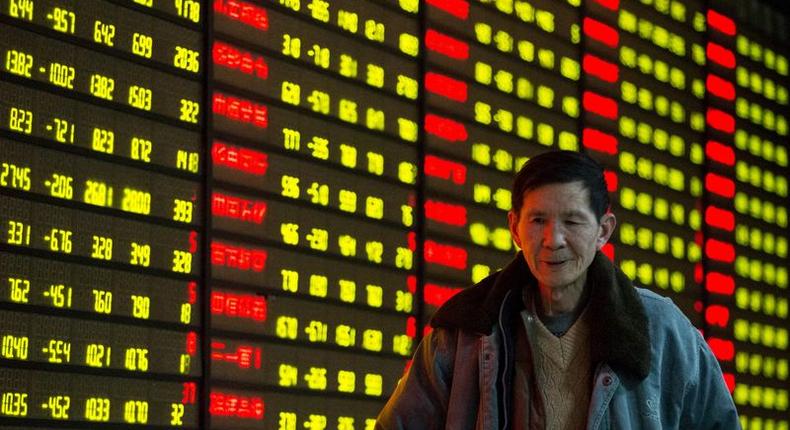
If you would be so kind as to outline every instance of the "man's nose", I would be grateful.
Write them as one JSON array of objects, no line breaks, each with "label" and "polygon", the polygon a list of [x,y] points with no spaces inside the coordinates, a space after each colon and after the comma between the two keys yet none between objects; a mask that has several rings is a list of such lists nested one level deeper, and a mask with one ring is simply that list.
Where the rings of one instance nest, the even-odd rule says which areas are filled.
[{"label": "man's nose", "polygon": [[551,221],[546,223],[544,230],[544,236],[543,238],[545,246],[551,249],[555,249],[563,247],[565,244],[565,230],[561,224],[555,221]]}]

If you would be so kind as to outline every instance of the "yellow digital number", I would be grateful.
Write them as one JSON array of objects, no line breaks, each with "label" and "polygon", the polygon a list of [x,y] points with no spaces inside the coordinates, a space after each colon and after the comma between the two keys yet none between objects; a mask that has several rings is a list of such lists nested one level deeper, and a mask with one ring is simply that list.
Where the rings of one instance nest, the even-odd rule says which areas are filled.
[{"label": "yellow digital number", "polygon": [[322,113],[320,114],[328,115],[330,111],[330,95],[325,92],[317,90],[313,90],[307,98],[308,103],[310,103],[311,109],[315,112]]},{"label": "yellow digital number", "polygon": [[400,312],[404,312],[408,313],[412,311],[413,303],[413,295],[409,292],[400,291],[396,291],[396,304],[395,309]]},{"label": "yellow digital number", "polygon": [[191,322],[192,310],[192,305],[189,303],[184,303],[181,305],[180,314],[180,322],[184,324],[188,324]]},{"label": "yellow digital number", "polygon": [[114,131],[97,128],[94,128],[92,135],[92,149],[95,151],[112,154],[114,150]]},{"label": "yellow digital number", "polygon": [[295,199],[299,198],[300,194],[299,179],[300,178],[286,175],[283,175],[281,179],[282,192],[281,193],[283,196]]},{"label": "yellow digital number", "polygon": [[85,350],[85,364],[91,367],[109,367],[112,356],[112,348],[98,343],[90,343]]},{"label": "yellow digital number", "polygon": [[281,269],[282,285],[282,290],[294,293],[298,291],[299,273],[293,270]]},{"label": "yellow digital number", "polygon": [[357,112],[357,103],[351,100],[344,99],[340,99],[340,103],[338,105],[338,116],[342,121],[349,122],[353,124],[356,124],[359,118]]},{"label": "yellow digital number", "polygon": [[381,264],[382,260],[382,256],[384,251],[384,247],[382,242],[376,241],[367,241],[365,247],[368,261],[379,264]]},{"label": "yellow digital number", "polygon": [[307,383],[309,389],[316,390],[325,390],[327,386],[327,380],[326,376],[327,370],[326,368],[310,367],[309,372],[304,375],[304,379]]},{"label": "yellow digital number", "polygon": [[405,247],[397,247],[396,251],[396,255],[395,259],[396,267],[407,270],[411,270],[413,263],[413,252],[409,248]]},{"label": "yellow digital number", "polygon": [[85,189],[83,200],[86,203],[98,206],[107,207],[111,207],[113,199],[113,188],[108,186],[103,182],[90,180],[86,180]]},{"label": "yellow digital number", "polygon": [[326,342],[328,335],[328,325],[320,321],[311,320],[309,324],[305,329],[305,332],[308,336],[308,340],[311,342]]},{"label": "yellow digital number", "polygon": [[43,351],[48,354],[48,362],[60,364],[61,363],[70,363],[70,357],[71,343],[66,341],[54,339],[50,339],[48,345]]},{"label": "yellow digital number", "polygon": [[95,97],[107,100],[113,100],[113,93],[115,86],[114,79],[98,74],[92,74],[90,80],[90,93]]},{"label": "yellow digital number", "polygon": [[61,420],[65,420],[69,419],[70,400],[70,396],[57,395],[59,396],[49,396],[47,400],[47,408],[50,412],[51,418]]},{"label": "yellow digital number", "polygon": [[298,59],[301,55],[301,40],[288,34],[283,34],[283,41],[282,54]]},{"label": "yellow digital number", "polygon": [[280,227],[280,232],[282,237],[283,243],[290,245],[298,245],[299,241],[299,231],[298,233],[299,225],[292,223],[282,223]]},{"label": "yellow digital number", "polygon": [[347,325],[341,324],[337,326],[335,333],[335,343],[342,347],[351,347],[355,345],[356,339],[356,329]]},{"label": "yellow digital number", "polygon": [[278,385],[285,387],[293,387],[297,385],[298,381],[298,368],[289,364],[281,363],[278,368],[279,380]]},{"label": "yellow digital number", "polygon": [[73,12],[59,7],[55,7],[52,12],[51,19],[49,14],[48,16],[53,22],[53,29],[60,32],[65,33],[74,34],[76,17]]},{"label": "yellow digital number", "polygon": [[9,49],[6,54],[6,60],[5,67],[8,72],[16,75],[31,78],[32,76],[30,71],[34,63],[33,55],[28,54],[20,51]]},{"label": "yellow digital number", "polygon": [[176,46],[173,64],[175,67],[194,73],[198,73],[200,64],[199,59],[199,52],[188,49],[180,46]]},{"label": "yellow digital number", "polygon": [[190,123],[197,124],[198,122],[198,116],[200,112],[200,107],[199,103],[190,100],[184,99],[180,99],[180,113],[179,120]]},{"label": "yellow digital number", "polygon": [[197,173],[199,169],[199,163],[200,157],[198,152],[190,152],[183,150],[179,149],[177,153],[176,163],[176,167],[179,169],[186,170],[195,173]]},{"label": "yellow digital number", "polygon": [[338,389],[339,392],[349,393],[353,393],[355,389],[356,381],[356,374],[352,371],[340,370],[337,375]]},{"label": "yellow digital number", "polygon": [[366,200],[366,208],[365,212],[368,217],[379,220],[383,218],[384,210],[384,200],[373,196],[369,196]]},{"label": "yellow digital number", "polygon": [[371,173],[378,176],[382,176],[384,169],[384,159],[383,155],[378,153],[372,152],[368,152],[367,155],[368,162],[368,166],[367,170]]},{"label": "yellow digital number", "polygon": [[131,424],[146,424],[148,421],[149,405],[147,401],[130,400],[124,403],[124,421]]},{"label": "yellow digital number", "polygon": [[300,6],[301,2],[300,0],[279,0],[279,4],[285,6],[285,7],[297,12],[300,10]]},{"label": "yellow digital number", "polygon": [[148,319],[150,315],[150,298],[146,296],[131,295],[131,298],[133,307],[132,308],[132,313],[133,317],[143,319]]},{"label": "yellow digital number", "polygon": [[96,20],[94,24],[93,38],[94,42],[106,45],[112,47],[114,46],[114,37],[116,32],[116,28],[113,24],[109,24]]},{"label": "yellow digital number", "polygon": [[382,88],[384,84],[385,73],[384,68],[378,65],[372,63],[367,65],[366,82],[369,85],[378,88]]},{"label": "yellow digital number", "polygon": [[73,197],[73,185],[72,187],[73,178],[70,176],[54,173],[51,178],[44,183],[49,189],[51,196],[64,199],[71,200]]},{"label": "yellow digital number", "polygon": [[85,417],[88,421],[99,422],[105,422],[109,421],[111,403],[109,399],[105,398],[98,398],[93,397],[86,399],[85,410]]},{"label": "yellow digital number", "polygon": [[356,78],[358,73],[358,61],[353,57],[349,55],[345,54],[340,54],[340,60],[339,71],[342,76],[353,78]]},{"label": "yellow digital number", "polygon": [[0,351],[0,357],[7,359],[20,360],[27,360],[29,352],[29,338],[25,336],[4,335],[2,339],[2,348]]},{"label": "yellow digital number", "polygon": [[32,133],[33,121],[33,112],[20,108],[13,107],[10,109],[9,122],[9,128],[13,131],[19,132],[28,135]]},{"label": "yellow digital number", "polygon": [[177,199],[174,199],[173,216],[173,220],[180,222],[189,223],[192,221],[194,204],[190,201]]},{"label": "yellow digital number", "polygon": [[151,251],[150,245],[144,244],[139,244],[135,242],[131,242],[131,251],[130,264],[138,266],[147,267],[150,265]]},{"label": "yellow digital number", "polygon": [[383,43],[385,39],[385,28],[384,24],[371,19],[365,21],[365,37],[372,41]]},{"label": "yellow digital number", "polygon": [[72,144],[74,143],[75,125],[65,120],[58,118],[54,118],[55,128],[55,140],[60,143],[67,143]]},{"label": "yellow digital number", "polygon": [[28,412],[28,406],[27,401],[28,397],[28,393],[10,392],[4,392],[2,395],[2,400],[1,404],[0,415],[15,417],[26,417]]},{"label": "yellow digital number", "polygon": [[125,352],[125,360],[124,365],[127,370],[134,371],[140,371],[144,372],[148,371],[149,362],[148,357],[148,349],[140,348],[128,348]]},{"label": "yellow digital number", "polygon": [[2,172],[0,172],[0,186],[28,191],[30,190],[32,182],[30,178],[31,170],[29,167],[23,167],[14,165],[14,164],[3,162],[2,165]]},{"label": "yellow digital number", "polygon": [[92,238],[92,250],[91,257],[108,261],[112,259],[112,252],[113,240],[108,237],[93,235]]},{"label": "yellow digital number", "polygon": [[130,150],[130,157],[135,160],[139,160],[148,163],[151,161],[150,157],[152,150],[152,142],[147,139],[137,137],[133,137],[131,141]]},{"label": "yellow digital number", "polygon": [[325,184],[321,184],[317,182],[313,182],[307,192],[310,197],[311,203],[319,205],[324,206],[328,205],[329,199],[329,192],[330,194],[329,186]]},{"label": "yellow digital number", "polygon": [[403,356],[407,356],[410,355],[413,342],[411,338],[404,334],[399,335],[395,335],[393,338],[393,352]]},{"label": "yellow digital number", "polygon": [[301,99],[301,89],[300,85],[286,80],[282,82],[281,91],[281,100],[286,103],[296,106],[300,105]]},{"label": "yellow digital number", "polygon": [[128,99],[128,104],[131,106],[141,110],[150,111],[152,106],[152,91],[147,88],[135,85],[129,86]]},{"label": "yellow digital number", "polygon": [[184,424],[182,419],[184,415],[185,411],[184,405],[180,403],[171,403],[171,417],[170,426],[180,426]]},{"label": "yellow digital number", "polygon": [[17,303],[28,303],[29,300],[28,295],[30,291],[31,286],[30,281],[26,279],[16,278],[7,278],[9,286],[9,297],[12,302]]},{"label": "yellow digital number", "polygon": [[124,188],[123,192],[123,196],[121,204],[121,208],[123,211],[146,215],[150,214],[151,206],[151,197],[150,193],[144,191],[128,188]]},{"label": "yellow digital number", "polygon": [[383,346],[383,333],[379,330],[372,329],[368,329],[363,332],[363,341],[362,348],[372,351],[381,351]]},{"label": "yellow digital number", "polygon": [[151,58],[153,49],[153,38],[147,35],[134,32],[132,40],[132,54],[146,58]]},{"label": "yellow digital number", "polygon": [[383,391],[383,377],[378,374],[365,374],[365,394],[371,396],[380,396]]},{"label": "yellow digital number", "polygon": [[112,311],[112,301],[113,297],[112,292],[103,290],[91,289],[94,297],[94,311],[98,313],[106,314],[110,314]]},{"label": "yellow digital number", "polygon": [[195,0],[175,0],[175,5],[179,16],[183,18],[188,19],[197,24],[200,20],[200,14],[201,10],[200,6],[200,2]]},{"label": "yellow digital number", "polygon": [[8,223],[8,232],[7,243],[11,245],[26,246],[30,245],[31,226],[17,221],[10,220]]},{"label": "yellow digital number", "polygon": [[314,44],[308,52],[308,56],[312,56],[314,64],[322,68],[327,69],[330,65],[330,60],[331,56],[329,48],[319,46],[321,45]]},{"label": "yellow digital number", "polygon": [[281,338],[288,339],[296,339],[298,331],[298,321],[296,318],[287,316],[280,316],[276,321],[276,335]]},{"label": "yellow digital number", "polygon": [[192,269],[191,262],[192,264],[192,254],[188,252],[179,250],[173,250],[172,271],[178,273],[191,273]]},{"label": "yellow digital number", "polygon": [[316,274],[311,274],[309,280],[309,294],[312,296],[325,298],[327,294],[328,288],[328,277]]},{"label": "yellow digital number", "polygon": [[31,21],[33,20],[34,4],[33,0],[10,0],[9,7],[9,15],[15,18]]},{"label": "yellow digital number", "polygon": [[72,302],[72,288],[66,286],[62,284],[54,284],[49,286],[48,291],[44,291],[44,296],[48,297],[51,301],[53,306],[59,308],[71,308]]}]

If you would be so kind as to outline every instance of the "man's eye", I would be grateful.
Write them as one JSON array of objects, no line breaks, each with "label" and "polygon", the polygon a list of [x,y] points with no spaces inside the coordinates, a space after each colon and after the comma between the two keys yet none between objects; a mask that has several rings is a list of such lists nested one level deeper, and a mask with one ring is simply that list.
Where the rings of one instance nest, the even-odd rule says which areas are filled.
[{"label": "man's eye", "polygon": [[543,218],[531,218],[530,221],[532,223],[538,224],[542,224],[544,220]]}]

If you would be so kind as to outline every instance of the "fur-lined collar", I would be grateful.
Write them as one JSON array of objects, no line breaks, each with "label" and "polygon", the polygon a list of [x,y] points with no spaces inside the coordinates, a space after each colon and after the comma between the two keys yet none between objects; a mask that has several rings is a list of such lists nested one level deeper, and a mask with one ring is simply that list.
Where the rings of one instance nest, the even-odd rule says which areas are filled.
[{"label": "fur-lined collar", "polygon": [[[643,306],[630,280],[612,264],[608,257],[598,252],[588,270],[588,285],[592,287],[588,305],[590,309],[592,357],[594,363],[604,362],[615,368],[621,368],[644,380],[650,368],[650,344],[647,317]],[[483,335],[491,334],[499,315],[501,304],[509,290],[523,287],[536,288],[536,281],[528,267],[523,256],[520,252],[506,268],[488,277],[473,287],[463,291],[446,302],[432,317],[431,326],[455,328]]]}]

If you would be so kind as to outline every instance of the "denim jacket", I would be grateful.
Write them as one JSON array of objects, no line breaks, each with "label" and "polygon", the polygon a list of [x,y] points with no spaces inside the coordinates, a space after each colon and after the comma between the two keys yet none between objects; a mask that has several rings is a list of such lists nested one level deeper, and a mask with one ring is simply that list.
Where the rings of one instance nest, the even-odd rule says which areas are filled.
[{"label": "denim jacket", "polygon": [[[732,398],[726,386],[718,363],[699,332],[670,300],[643,289],[634,288],[629,279],[599,252],[588,270],[587,288],[591,288],[588,305],[591,313],[591,354],[595,369],[587,425],[588,430],[617,429],[739,429],[740,425]],[[431,318],[432,332],[426,336],[418,347],[411,366],[377,419],[376,429],[426,429],[479,430],[512,429],[510,421],[514,356],[515,324],[522,322],[518,315],[524,306],[519,293],[521,288],[535,288],[536,283],[521,253],[507,267],[452,298]],[[545,429],[545,424],[539,419],[529,423],[529,429]],[[530,407],[541,409],[541,401],[530,402]],[[549,418],[538,409],[532,416]]]}]

